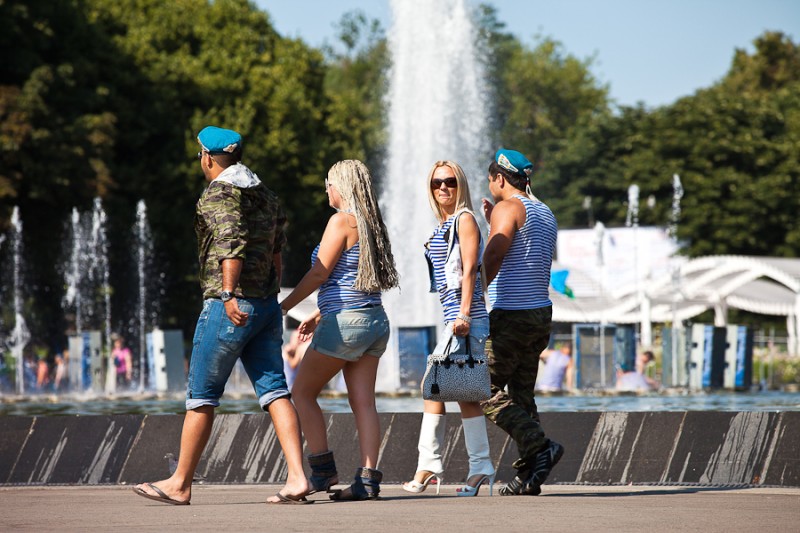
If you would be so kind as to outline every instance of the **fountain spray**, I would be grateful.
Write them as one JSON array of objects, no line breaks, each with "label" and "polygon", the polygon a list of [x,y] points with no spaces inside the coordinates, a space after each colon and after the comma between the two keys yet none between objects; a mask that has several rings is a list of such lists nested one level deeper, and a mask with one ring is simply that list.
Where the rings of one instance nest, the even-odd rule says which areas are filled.
[{"label": "fountain spray", "polygon": [[22,221],[19,213],[19,209],[16,205],[13,209],[11,221],[12,229],[13,277],[13,305],[15,321],[15,325],[10,338],[10,348],[16,360],[17,388],[18,394],[23,395],[25,390],[24,377],[24,364],[23,351],[30,339],[30,334],[23,316],[22,281]]},{"label": "fountain spray", "polygon": [[107,216],[102,206],[102,201],[98,196],[94,201],[92,217],[91,243],[90,248],[93,252],[95,259],[92,264],[94,279],[99,279],[101,290],[103,296],[104,312],[103,316],[106,352],[109,358],[112,350],[111,341],[111,304],[110,299],[111,295],[110,278],[108,258],[108,245],[106,232]]},{"label": "fountain spray", "polygon": [[[488,88],[484,56],[477,43],[479,34],[465,0],[392,0],[393,25],[387,35],[392,59],[387,97],[388,115],[388,155],[380,200],[400,277],[401,289],[386,294],[385,305],[393,327],[434,327],[442,321],[437,298],[428,292],[428,273],[422,256],[424,243],[435,226],[435,218],[429,210],[425,180],[432,165],[439,160],[453,160],[463,167],[470,183],[474,207],[480,208],[479,198],[485,191],[486,170],[492,151],[486,126],[489,122]],[[399,365],[396,329],[392,336],[394,340],[382,362],[378,383],[379,390],[394,390],[398,387]]]}]

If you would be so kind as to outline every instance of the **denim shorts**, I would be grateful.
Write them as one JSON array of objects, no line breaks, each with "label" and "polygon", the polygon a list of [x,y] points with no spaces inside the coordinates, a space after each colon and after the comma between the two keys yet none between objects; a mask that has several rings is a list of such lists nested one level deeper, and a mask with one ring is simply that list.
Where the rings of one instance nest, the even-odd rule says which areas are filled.
[{"label": "denim shorts", "polygon": [[363,355],[379,357],[385,352],[388,342],[390,331],[388,318],[383,307],[379,305],[374,307],[350,309],[324,315],[321,319],[314,333],[312,342],[309,347],[322,354],[352,362],[358,360]]},{"label": "denim shorts", "polygon": [[228,318],[221,299],[205,299],[195,330],[188,379],[186,409],[190,410],[205,405],[217,406],[237,359],[241,359],[244,368],[253,385],[260,405],[264,411],[273,400],[290,396],[283,370],[282,347],[283,319],[276,296],[266,298],[237,298],[239,309],[249,314],[247,324],[238,328]]},{"label": "denim shorts", "polygon": [[[485,346],[489,333],[489,317],[472,320],[469,333],[470,347],[472,355],[476,357],[485,355]],[[449,342],[450,346],[448,353],[466,353],[466,346],[465,342],[466,338],[453,335],[453,327],[454,321],[445,322],[445,326],[438,343],[433,353],[439,354],[443,354]]]}]

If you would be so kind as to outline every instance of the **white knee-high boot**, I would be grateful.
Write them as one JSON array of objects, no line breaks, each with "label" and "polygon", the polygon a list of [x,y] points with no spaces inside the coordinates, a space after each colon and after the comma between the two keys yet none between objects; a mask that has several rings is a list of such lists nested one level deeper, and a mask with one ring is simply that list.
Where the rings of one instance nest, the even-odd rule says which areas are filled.
[{"label": "white knee-high boot", "polygon": [[495,472],[491,459],[486,424],[484,415],[470,418],[462,418],[462,422],[464,433],[466,447],[469,458],[469,472],[468,477],[480,474],[488,476],[493,476]]},{"label": "white knee-high boot", "polygon": [[418,446],[419,453],[417,471],[429,471],[440,477],[443,471],[443,466],[441,452],[441,448],[445,433],[446,425],[446,420],[445,415],[441,415],[429,413],[423,413],[422,423],[421,423]]}]

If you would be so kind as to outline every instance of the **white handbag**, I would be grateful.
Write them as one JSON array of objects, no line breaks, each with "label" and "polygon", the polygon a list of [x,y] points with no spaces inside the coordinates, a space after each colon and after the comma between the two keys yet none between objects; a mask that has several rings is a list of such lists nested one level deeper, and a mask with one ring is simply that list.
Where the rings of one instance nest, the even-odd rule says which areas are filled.
[{"label": "white handbag", "polygon": [[491,396],[491,380],[487,359],[472,357],[469,337],[466,341],[466,353],[462,354],[450,353],[452,336],[442,354],[429,354],[427,361],[427,367],[422,383],[422,393],[424,399],[438,401],[465,401],[476,402],[486,400]]}]

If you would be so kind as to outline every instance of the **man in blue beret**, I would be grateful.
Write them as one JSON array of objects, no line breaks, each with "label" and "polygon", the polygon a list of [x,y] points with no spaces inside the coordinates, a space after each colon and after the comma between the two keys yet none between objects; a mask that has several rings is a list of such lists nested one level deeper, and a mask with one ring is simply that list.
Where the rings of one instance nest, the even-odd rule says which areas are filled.
[{"label": "man in blue beret", "polygon": [[287,463],[288,473],[286,485],[267,503],[313,503],[305,498],[309,487],[302,467],[302,443],[298,417],[292,402],[283,371],[282,346],[282,315],[277,299],[281,274],[281,250],[285,242],[284,228],[286,219],[278,199],[247,166],[242,164],[242,138],[236,131],[210,126],[200,131],[197,138],[200,148],[198,159],[208,184],[196,206],[195,227],[199,246],[200,282],[205,302],[195,329],[188,381],[185,418],[177,467],[173,475],[166,480],[134,486],[134,492],[146,498],[175,505],[188,505],[191,497],[191,486],[196,467],[211,434],[214,413],[236,361],[240,359],[252,382],[261,408],[269,413]]},{"label": "man in blue beret", "polygon": [[512,465],[518,470],[515,478],[499,491],[501,495],[538,495],[551,470],[560,459],[564,450],[563,445],[547,439],[540,423],[534,396],[540,354],[548,346],[552,319],[552,303],[549,297],[550,272],[557,236],[557,223],[551,210],[531,193],[530,184],[533,166],[523,154],[515,150],[499,149],[489,167],[489,189],[495,204],[483,198],[483,212],[491,228],[483,258],[483,265],[489,285],[488,292],[492,309],[490,313],[490,335],[486,345],[492,384],[492,397],[482,404],[485,415],[511,436],[519,448],[520,458]]}]

